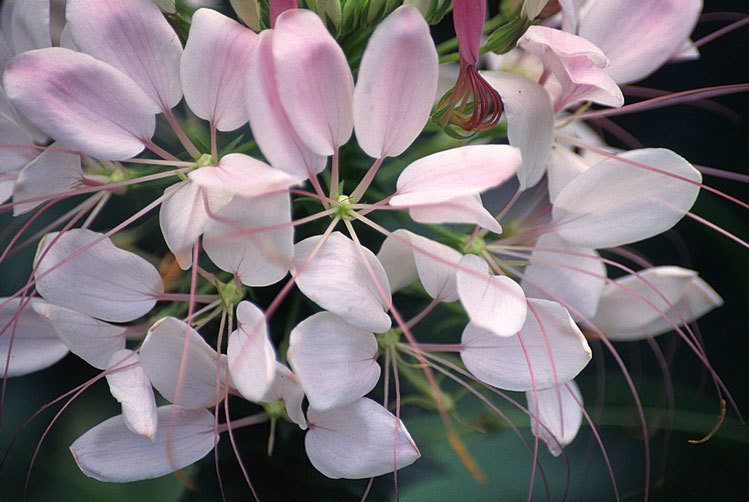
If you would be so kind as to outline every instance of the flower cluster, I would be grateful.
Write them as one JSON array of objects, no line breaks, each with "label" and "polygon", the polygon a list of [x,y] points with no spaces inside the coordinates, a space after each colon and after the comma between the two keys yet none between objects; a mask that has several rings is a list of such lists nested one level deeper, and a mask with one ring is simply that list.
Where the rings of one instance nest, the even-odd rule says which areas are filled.
[{"label": "flower cluster", "polygon": [[[648,427],[636,389],[612,342],[647,340],[673,330],[724,390],[691,323],[724,302],[694,269],[652,264],[625,247],[668,231],[690,212],[703,186],[701,171],[675,152],[661,148],[617,149],[590,121],[627,110],[621,86],[643,79],[667,62],[699,55],[690,37],[701,10],[701,0],[506,2],[489,33],[484,1],[455,0],[453,6],[459,76],[441,60],[429,29],[449,8],[449,2],[314,2],[310,11],[292,1],[271,1],[267,12],[255,2],[231,2],[244,25],[215,10],[142,0],[5,1],[0,42],[3,94],[0,112],[0,198],[20,223],[0,261],[29,243],[37,245],[25,285],[0,302],[0,367],[4,379],[43,370],[72,353],[101,372],[75,394],[104,378],[123,412],[90,428],[69,447],[82,473],[107,483],[152,479],[183,469],[230,442],[255,497],[233,431],[270,422],[269,454],[277,426],[302,437],[310,464],[327,478],[367,479],[400,470],[422,455],[403,418],[408,399],[438,413],[458,458],[479,478],[483,475],[459,437],[455,395],[467,391],[504,418],[496,399],[526,415],[525,424],[554,456],[562,455],[585,422],[596,430],[574,378],[591,362],[593,340],[620,361],[647,437]],[[33,221],[56,210],[59,217],[29,240],[21,241]],[[746,89],[738,87],[679,95],[682,101]],[[489,35],[486,48],[500,54],[481,56],[482,32]],[[72,210],[57,210],[71,198],[79,202]],[[118,200],[136,209],[123,217]],[[523,393],[520,403],[504,391]]]}]

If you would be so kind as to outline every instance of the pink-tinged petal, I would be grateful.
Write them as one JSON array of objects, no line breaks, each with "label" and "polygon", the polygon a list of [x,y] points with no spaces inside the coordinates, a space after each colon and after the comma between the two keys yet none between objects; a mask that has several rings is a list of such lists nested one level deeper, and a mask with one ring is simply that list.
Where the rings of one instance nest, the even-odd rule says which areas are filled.
[{"label": "pink-tinged petal", "polygon": [[560,146],[554,146],[548,160],[548,182],[549,198],[552,203],[555,202],[556,198],[565,186],[582,173],[591,167],[591,163],[580,155]]},{"label": "pink-tinged petal", "polygon": [[376,279],[372,277],[353,241],[338,232],[333,232],[322,245],[314,256],[304,268],[299,270],[320,240],[321,236],[313,236],[296,244],[294,252],[294,266],[296,270],[297,286],[305,295],[323,308],[336,314],[352,325],[379,333],[387,331],[392,326],[388,313],[391,301],[389,282],[386,273],[374,254],[364,247],[363,252]]},{"label": "pink-tinged petal", "polygon": [[556,78],[561,86],[561,95],[556,98],[555,109],[559,110],[578,101],[587,100],[608,106],[619,107],[624,102],[621,90],[603,68],[607,65],[608,61],[603,51],[598,47],[584,38],[559,30],[542,26],[531,26],[518,41],[518,46],[541,58],[547,71],[551,72]]},{"label": "pink-tinged petal", "polygon": [[380,368],[376,360],[378,349],[377,341],[372,332],[350,325],[339,317],[328,312],[320,312],[300,322],[291,332],[287,357],[292,368],[299,379],[311,406],[318,411],[325,411],[347,405],[363,397],[376,385],[380,375]]},{"label": "pink-tinged petal", "polygon": [[239,128],[248,121],[244,93],[247,71],[257,40],[257,35],[253,32],[235,21],[211,9],[198,9],[193,16],[188,40],[181,59],[180,70],[181,80],[185,99],[189,107],[197,116],[214,124],[218,130],[229,131]]},{"label": "pink-tinged petal", "polygon": [[[68,352],[68,348],[57,335],[52,325],[42,316],[37,313],[33,307],[45,303],[35,299],[24,308],[18,317],[18,323],[14,324],[13,319],[21,303],[20,299],[0,299],[2,303],[8,302],[0,310],[0,330],[5,330],[0,337],[0,378],[5,375],[7,370],[7,377],[20,376],[46,368],[61,360]],[[6,368],[9,350],[11,350],[10,359]]]},{"label": "pink-tinged petal", "polygon": [[243,154],[232,153],[221,158],[217,166],[207,166],[190,172],[188,177],[202,187],[222,191],[246,197],[254,197],[286,191],[290,187],[301,183],[306,178],[298,175],[294,176],[278,169],[274,169],[265,163]]},{"label": "pink-tinged petal", "polygon": [[526,298],[520,285],[508,277],[492,275],[486,262],[476,255],[465,255],[459,262],[460,269],[457,274],[457,287],[460,299],[472,323],[479,327],[489,330],[499,337],[511,337],[518,333],[526,321],[527,308],[526,303]]},{"label": "pink-tinged petal", "polygon": [[510,144],[520,149],[522,156],[522,163],[518,168],[516,173],[520,182],[520,188],[524,190],[537,184],[543,176],[554,139],[554,110],[548,92],[536,82],[522,76],[503,72],[482,72],[482,76],[501,95],[504,113],[507,120],[507,133]]},{"label": "pink-tinged petal", "polygon": [[280,363],[276,362],[275,367],[275,375],[271,386],[261,400],[263,402],[283,401],[285,405],[286,413],[289,419],[296,424],[303,430],[307,430],[307,422],[302,409],[302,404],[304,397],[304,392],[296,376],[287,367]]},{"label": "pink-tinged petal", "polygon": [[502,228],[494,217],[484,207],[481,199],[478,194],[457,197],[435,204],[427,204],[409,207],[409,214],[413,220],[422,223],[465,223],[478,225],[498,234],[502,234]]},{"label": "pink-tinged petal", "polygon": [[80,469],[88,476],[106,482],[128,482],[159,477],[185,467],[204,457],[213,449],[217,436],[214,429],[214,415],[205,409],[187,409],[176,407],[176,412],[172,412],[174,405],[159,407],[157,411],[158,427],[152,440],[128,430],[122,415],[111,418],[99,424],[80,437],[71,445],[70,449]]},{"label": "pink-tinged petal", "polygon": [[[568,242],[598,249],[636,242],[661,233],[674,226],[693,205],[699,192],[699,186],[673,177],[677,176],[697,183],[701,181],[701,174],[684,159],[673,152],[663,149],[641,149],[623,153],[616,159],[607,159],[597,164],[574,179],[562,190],[554,201],[553,220],[556,224],[555,231]],[[630,164],[619,159],[630,161],[657,169],[668,174],[663,174]]]},{"label": "pink-tinged petal", "polygon": [[[377,257],[386,273],[392,293],[397,291],[417,281],[419,276],[414,259],[413,251],[406,243],[410,242],[409,231],[402,229],[396,229],[392,235],[386,238],[377,254]],[[400,241],[401,238],[405,243]]]},{"label": "pink-tinged petal", "polygon": [[353,127],[352,107],[353,93],[353,78],[345,55],[316,14],[308,10],[290,10],[279,17],[274,30],[272,50],[280,101],[294,129],[305,144],[314,152],[320,155],[331,155],[350,138]]},{"label": "pink-tinged petal", "polygon": [[[661,266],[643,270],[634,275],[628,275],[618,279],[613,283],[607,284],[602,296],[598,312],[593,320],[594,324],[609,337],[615,340],[635,340],[673,330],[672,323],[678,326],[690,321],[722,304],[722,300],[694,271],[674,266]],[[684,315],[680,320],[676,312]]]},{"label": "pink-tinged petal", "polygon": [[347,406],[323,412],[309,408],[308,413],[309,429],[305,437],[305,449],[314,467],[326,476],[335,479],[342,478],[357,479],[378,476],[409,465],[419,458],[420,453],[402,422],[380,405],[369,399],[363,398]]},{"label": "pink-tinged petal", "polygon": [[269,16],[272,28],[274,27],[277,19],[279,15],[288,10],[294,9],[298,9],[298,4],[297,0],[269,0]]},{"label": "pink-tinged petal", "polygon": [[[13,193],[14,201],[18,202],[28,199],[47,196],[65,192],[80,184],[83,178],[80,156],[56,151],[52,149],[43,152],[22,169],[16,182]],[[33,202],[23,203],[18,203],[13,207],[14,217],[31,210],[44,202],[44,200],[38,200]],[[52,148],[58,145],[53,143]]]},{"label": "pink-tinged petal", "polygon": [[679,49],[684,45],[695,26],[702,8],[702,0],[633,0],[625,2],[614,0],[599,0],[586,4],[580,23],[580,36],[584,37],[600,47],[607,55],[611,64],[605,71],[619,84],[637,81],[649,75],[661,66]]},{"label": "pink-tinged petal", "polygon": [[[526,269],[521,284],[527,296],[537,298],[545,298],[569,305],[587,319],[591,319],[595,314],[599,300],[606,284],[606,267],[594,249],[571,245],[551,233],[540,237],[535,244],[535,248],[529,260],[529,265]],[[573,312],[573,317],[578,318],[577,314]]]},{"label": "pink-tinged petal", "polygon": [[[154,387],[167,399],[182,407],[194,409],[213,407],[219,395],[219,401],[223,395],[223,389],[216,387],[217,367],[218,355],[194,329],[183,322],[172,317],[166,317],[156,322],[149,330],[140,350],[141,364]],[[226,359],[221,355],[221,368],[220,378],[223,383],[226,377]],[[183,366],[182,359],[186,334],[188,337],[186,359]],[[180,379],[180,367],[185,367]],[[176,395],[179,390],[179,400],[175,403]]]},{"label": "pink-tinged petal", "polygon": [[50,0],[21,0],[13,3],[10,24],[10,38],[14,53],[18,54],[32,50],[50,47],[52,43],[50,35]]},{"label": "pink-tinged petal", "polygon": [[474,195],[498,185],[509,178],[515,173],[521,162],[520,149],[506,145],[472,145],[439,152],[422,158],[408,165],[398,177],[396,194],[390,200],[390,205],[397,207],[411,207],[421,205],[431,205],[467,195]]},{"label": "pink-tinged petal", "polygon": [[190,269],[192,263],[193,245],[203,232],[208,219],[205,207],[208,203],[206,194],[204,201],[204,190],[194,182],[188,181],[183,181],[170,186],[164,191],[164,199],[159,210],[159,221],[161,230],[168,248],[174,255],[180,267],[184,270]]},{"label": "pink-tinged petal", "polygon": [[94,367],[100,369],[106,369],[113,354],[125,348],[127,328],[106,323],[79,312],[55,305],[40,302],[33,305],[36,312],[49,321],[59,337],[72,352]]},{"label": "pink-tinged petal", "polygon": [[498,337],[495,333],[470,322],[463,331],[461,357],[467,369],[481,381],[502,389],[520,391],[545,389],[574,378],[591,360],[591,351],[583,335],[565,308],[558,303],[539,299],[529,299],[529,311],[526,321],[517,335],[510,337]]},{"label": "pink-tinged petal", "polygon": [[118,70],[87,55],[60,48],[50,48],[27,52],[15,57],[8,63],[4,77],[5,90],[11,103],[36,126],[48,135],[88,155],[107,160],[122,160],[130,158],[140,153],[153,134],[155,127],[154,112],[148,98],[137,85]]},{"label": "pink-tinged petal", "polygon": [[246,106],[253,135],[263,154],[272,166],[295,176],[312,177],[324,169],[327,159],[309,149],[296,133],[281,103],[272,52],[272,39],[275,31],[269,30],[261,33],[248,71],[245,91]]},{"label": "pink-tinged petal", "polygon": [[109,372],[106,377],[112,396],[122,405],[122,415],[125,425],[130,431],[154,440],[158,425],[157,410],[152,386],[141,365],[138,354],[128,349],[123,349],[112,354],[108,366]]},{"label": "pink-tinged petal", "polygon": [[15,183],[15,178],[2,179],[0,176],[0,203],[7,201],[11,196],[13,192],[13,188]]},{"label": "pink-tinged petal", "polygon": [[454,25],[459,44],[459,51],[461,59],[470,65],[476,65],[479,54],[479,49],[484,22],[485,10],[485,0],[454,0],[453,5],[453,15]]},{"label": "pink-tinged petal", "polygon": [[457,274],[458,264],[462,257],[461,253],[454,249],[421,236],[409,232],[410,243],[414,246],[413,253],[420,281],[428,294],[433,298],[442,302],[453,302],[459,299],[457,287]]},{"label": "pink-tinged petal", "polygon": [[434,101],[438,78],[438,58],[427,24],[422,14],[413,6],[405,6],[396,10],[380,23],[371,36],[363,56],[353,97],[353,118],[357,140],[363,151],[373,158],[394,157],[400,155],[422,131],[428,119]]},{"label": "pink-tinged petal", "polygon": [[[101,238],[102,234],[84,229],[73,229],[66,232],[56,240],[58,233],[47,234],[40,242],[35,262],[39,266],[35,275],[37,279],[36,288],[47,301],[108,321],[125,322],[133,320],[149,312],[155,304],[157,297],[163,293],[163,284],[157,269],[143,258],[135,254],[116,247],[107,237],[91,246],[93,242]],[[73,258],[67,258],[87,247],[87,249]]]},{"label": "pink-tinged petal", "polygon": [[538,401],[538,419],[541,425],[539,434],[536,428],[536,402],[532,391],[526,392],[529,413],[533,415],[530,419],[532,433],[537,436],[545,442],[551,454],[556,457],[562,453],[562,449],[573,441],[582,423],[583,415],[582,411],[583,401],[579,388],[573,380],[561,385],[557,388],[553,388],[537,391],[535,395]]},{"label": "pink-tinged petal", "polygon": [[227,354],[232,383],[245,399],[255,402],[262,402],[275,396],[265,396],[272,388],[276,374],[276,355],[275,350],[268,336],[266,322],[263,312],[255,305],[244,300],[237,307],[237,319],[240,326],[230,336],[228,341]]},{"label": "pink-tinged petal", "polygon": [[238,276],[242,283],[252,286],[266,286],[277,282],[287,275],[291,267],[293,251],[293,227],[290,223],[291,219],[291,206],[289,194],[284,193],[262,197],[248,198],[237,196],[210,216],[205,228],[203,246],[207,254],[217,266]]},{"label": "pink-tinged petal", "polygon": [[80,50],[115,67],[131,78],[148,95],[153,113],[173,108],[181,99],[182,93],[180,81],[180,61],[183,50],[179,39],[157,6],[150,0],[67,0],[66,17],[73,40]]},{"label": "pink-tinged petal", "polygon": [[[8,115],[4,114],[0,114],[0,135],[3,139],[4,144],[11,145],[19,145],[15,148],[4,148],[0,149],[0,174],[11,173],[15,173],[34,159],[39,155],[39,150],[31,147],[34,143],[34,139],[25,128],[21,126],[13,119],[12,110],[7,109]],[[0,104],[6,101],[0,96]]]}]

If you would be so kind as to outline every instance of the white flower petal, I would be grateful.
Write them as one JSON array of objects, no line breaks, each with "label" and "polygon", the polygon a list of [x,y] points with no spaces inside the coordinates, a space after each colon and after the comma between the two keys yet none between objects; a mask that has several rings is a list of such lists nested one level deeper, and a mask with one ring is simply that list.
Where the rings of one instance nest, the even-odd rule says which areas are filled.
[{"label": "white flower petal", "polygon": [[266,395],[272,387],[276,373],[276,355],[275,350],[268,336],[266,323],[263,312],[255,305],[244,300],[237,307],[237,319],[240,326],[229,337],[227,352],[230,373],[232,377],[232,383],[245,398],[254,402],[261,402],[267,399]]},{"label": "white flower petal", "polygon": [[135,433],[153,440],[156,433],[158,422],[156,405],[152,386],[141,365],[139,355],[128,349],[124,349],[116,352],[112,355],[108,365],[111,372],[106,375],[111,394],[122,404],[122,417],[128,429]]},{"label": "white flower petal", "polygon": [[[563,447],[571,443],[577,434],[582,423],[583,415],[582,410],[583,402],[581,393],[577,385],[573,380],[557,387],[538,391],[536,395],[538,400],[538,419],[541,423],[540,434],[536,429],[536,417],[530,417],[531,431],[546,443],[551,454],[556,457],[561,454]],[[536,407],[533,392],[529,390],[526,394],[529,413],[536,415]]]}]

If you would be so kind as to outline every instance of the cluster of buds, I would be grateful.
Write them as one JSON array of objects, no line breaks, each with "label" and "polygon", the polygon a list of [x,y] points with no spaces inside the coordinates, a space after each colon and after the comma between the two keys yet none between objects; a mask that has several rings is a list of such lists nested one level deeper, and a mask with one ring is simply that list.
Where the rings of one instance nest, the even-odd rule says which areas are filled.
[{"label": "cluster of buds", "polygon": [[[575,2],[523,2],[503,9],[483,51],[485,1],[453,0],[452,13],[460,59],[458,74],[441,100],[438,81],[446,72],[429,30],[451,8],[448,1],[271,0],[268,8],[253,0],[230,1],[241,23],[213,9],[146,0],[70,0],[3,3],[0,197],[20,223],[0,258],[0,264],[28,243],[37,245],[24,286],[0,300],[0,369],[4,380],[46,369],[71,353],[101,372],[75,395],[104,378],[123,412],[90,428],[69,447],[82,473],[105,482],[125,482],[154,478],[183,469],[222,447],[221,436],[227,434],[253,494],[258,499],[233,436],[237,429],[270,423],[269,454],[278,428],[304,437],[304,450],[312,466],[328,478],[365,479],[399,471],[422,455],[404,417],[409,392],[439,414],[458,458],[479,478],[483,475],[457,433],[455,393],[470,392],[503,418],[498,401],[523,413],[535,442],[544,441],[553,456],[563,455],[585,421],[595,430],[575,379],[591,360],[593,339],[620,361],[614,342],[646,340],[674,330],[724,390],[691,323],[724,301],[693,269],[648,263],[623,247],[667,232],[690,212],[703,186],[701,172],[678,154],[663,148],[616,149],[585,122],[621,112],[625,100],[619,85],[636,82],[692,49],[689,38],[702,8],[700,0]],[[80,202],[29,240],[21,240],[34,220],[71,198]],[[677,97],[683,100],[747,89],[737,86]],[[158,233],[133,225],[143,219],[158,219]],[[130,215],[117,214],[117,199],[138,207]],[[480,72],[480,52],[496,53]],[[462,128],[469,136],[444,133],[449,124]],[[643,410],[635,385],[630,386],[636,408]]]}]

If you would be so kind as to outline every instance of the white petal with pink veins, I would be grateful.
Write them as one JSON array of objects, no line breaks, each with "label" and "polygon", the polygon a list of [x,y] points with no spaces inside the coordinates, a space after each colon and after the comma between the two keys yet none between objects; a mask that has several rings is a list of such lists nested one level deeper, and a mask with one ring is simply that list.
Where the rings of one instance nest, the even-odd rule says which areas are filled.
[{"label": "white petal with pink veins", "polygon": [[240,326],[229,337],[227,352],[232,383],[245,398],[254,402],[260,402],[266,400],[266,394],[272,387],[276,373],[276,355],[274,347],[268,336],[266,322],[263,312],[255,305],[244,300],[237,307],[237,319]]},{"label": "white petal with pink veins", "polygon": [[135,254],[117,247],[101,234],[85,229],[72,229],[63,234],[53,233],[47,234],[39,243],[35,263],[38,267],[35,274],[37,279],[36,288],[47,301],[108,321],[123,322],[134,320],[149,312],[155,304],[157,297],[163,293],[163,283],[157,269],[143,258]]},{"label": "white petal with pink veins", "polygon": [[525,296],[521,287],[513,280],[505,276],[492,275],[489,270],[489,265],[482,259],[475,255],[465,255],[460,261],[457,276],[457,287],[460,299],[472,323],[490,331],[500,337],[510,337],[518,333],[526,319],[527,309]]},{"label": "white petal with pink veins", "polygon": [[312,407],[321,412],[347,405],[366,395],[376,385],[380,375],[380,368],[376,360],[378,345],[375,337],[370,331],[352,326],[337,316],[328,312],[320,312],[302,321],[291,331],[288,355],[289,363],[299,379]]},{"label": "white petal with pink veins", "polygon": [[219,388],[217,385],[218,363],[219,356],[195,330],[183,322],[172,317],[165,317],[154,324],[149,331],[142,345],[140,353],[141,364],[154,387],[168,400],[186,408],[205,408],[212,407],[223,398],[224,392],[222,384],[226,377],[226,356],[221,356]]},{"label": "white petal with pink veins", "polygon": [[214,429],[214,415],[207,410],[201,409],[194,410],[177,407],[172,420],[172,411],[176,406],[170,405],[157,408],[158,424],[153,440],[132,432],[127,428],[122,415],[115,416],[97,425],[79,438],[69,447],[80,469],[88,476],[106,482],[128,482],[159,477],[190,465],[209,453],[218,439]]},{"label": "white petal with pink veins", "polygon": [[574,378],[587,364],[591,358],[591,351],[584,337],[565,308],[555,302],[537,299],[529,299],[529,310],[527,320],[517,335],[510,337],[498,337],[492,332],[470,322],[463,331],[461,357],[467,369],[481,381],[502,389],[520,391],[545,389]]},{"label": "white petal with pink veins", "polygon": [[[6,304],[0,308],[0,358],[0,378],[5,375],[9,377],[20,376],[46,368],[61,360],[68,352],[68,348],[58,336],[50,323],[42,316],[37,313],[33,307],[45,304],[39,300],[32,300],[17,317],[17,323],[13,320],[21,303],[21,299],[12,299],[0,298],[0,303]],[[8,353],[10,349],[10,358],[8,362]],[[6,369],[6,360],[8,365]]]},{"label": "white petal with pink veins", "polygon": [[357,479],[378,476],[409,465],[419,458],[420,453],[402,422],[383,407],[370,399],[363,398],[345,407],[322,412],[309,408],[308,413],[309,429],[305,437],[305,449],[313,465],[326,476],[333,479],[342,478]]},{"label": "white petal with pink veins", "polygon": [[322,245],[312,259],[302,268],[305,262],[320,241],[321,236],[314,236],[295,244],[294,263],[298,287],[305,295],[323,308],[337,314],[351,324],[379,333],[387,331],[392,326],[388,313],[391,301],[389,283],[386,273],[374,254],[366,248],[362,248],[369,266],[365,264],[353,241],[338,232],[333,232]]},{"label": "white petal with pink veins", "polygon": [[141,365],[138,354],[128,349],[123,349],[112,354],[108,366],[109,372],[106,377],[111,393],[122,406],[122,416],[126,426],[133,432],[153,440],[156,433],[158,422],[156,405],[152,386]]},{"label": "white petal with pink veins", "polygon": [[307,178],[315,175],[324,169],[327,161],[326,157],[315,153],[304,143],[295,130],[282,106],[271,48],[274,30],[266,30],[259,35],[258,43],[248,70],[245,90],[246,106],[253,135],[262,153],[273,167],[294,175]]},{"label": "white petal with pink veins", "polygon": [[352,105],[353,95],[353,78],[344,53],[325,27],[321,19],[313,11],[292,9],[279,16],[274,29],[272,51],[280,101],[295,130],[304,143],[314,152],[321,155],[330,155],[350,138],[353,127]]},{"label": "white petal with pink veins", "polygon": [[482,72],[483,77],[500,94],[507,123],[507,132],[509,143],[520,149],[522,156],[522,164],[516,169],[521,189],[526,189],[538,183],[543,176],[554,139],[554,110],[548,92],[536,82],[522,76],[509,73],[508,72]]},{"label": "white petal with pink veins", "polygon": [[60,338],[72,352],[94,367],[100,369],[106,369],[112,356],[116,352],[125,348],[126,341],[127,327],[109,324],[82,313],[62,307],[42,302],[32,304],[35,311],[49,321]]},{"label": "white petal with pink veins", "polygon": [[151,0],[67,0],[66,19],[74,42],[79,49],[116,68],[135,81],[150,99],[153,112],[171,109],[181,100],[182,94],[179,71],[182,46],[176,34],[158,8]]},{"label": "white petal with pink veins", "polygon": [[[531,431],[545,442],[551,454],[556,457],[562,453],[563,447],[571,443],[577,434],[582,423],[583,415],[582,409],[583,405],[582,395],[575,381],[570,381],[557,387],[537,391],[538,409],[538,419],[540,423],[540,432],[537,431],[535,416],[530,416]],[[529,390],[526,394],[529,412],[535,415],[536,405],[533,392]]]},{"label": "white petal with pink veins", "polygon": [[59,48],[49,48],[24,53],[12,59],[6,67],[3,79],[8,98],[17,109],[46,134],[86,154],[105,160],[125,160],[143,151],[145,143],[151,139],[155,129],[155,117],[151,101],[134,82],[118,70],[85,54]]},{"label": "white petal with pink veins", "polygon": [[253,198],[234,196],[228,204],[209,216],[205,229],[203,244],[206,253],[218,267],[237,275],[242,283],[252,286],[266,286],[277,282],[286,276],[291,267],[293,250],[293,227],[290,223],[291,217],[290,197],[286,192]]},{"label": "white petal with pink veins", "polygon": [[422,131],[429,117],[437,86],[438,70],[438,58],[427,24],[422,14],[413,6],[404,6],[396,10],[380,23],[370,37],[367,47],[363,54],[353,100],[354,125],[358,142],[362,149],[372,158],[392,157],[400,155]]},{"label": "white petal with pink veins", "polygon": [[211,9],[199,9],[194,13],[187,43],[181,59],[180,70],[181,80],[186,102],[190,108],[198,117],[211,122],[221,131],[229,131],[239,128],[249,120],[245,107],[244,92],[248,68],[257,40],[257,35],[253,32],[235,21]]},{"label": "white petal with pink veins", "polygon": [[[673,227],[693,205],[699,192],[700,173],[686,160],[669,150],[649,148],[625,152],[614,159],[607,159],[595,165],[575,178],[562,189],[555,200],[552,214],[556,233],[570,243],[598,249],[636,242],[661,233]],[[657,172],[631,164],[636,163],[661,171]]]}]

